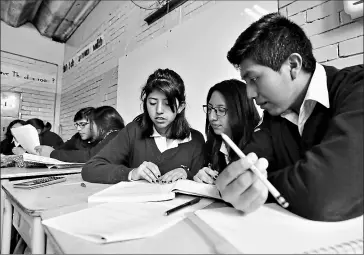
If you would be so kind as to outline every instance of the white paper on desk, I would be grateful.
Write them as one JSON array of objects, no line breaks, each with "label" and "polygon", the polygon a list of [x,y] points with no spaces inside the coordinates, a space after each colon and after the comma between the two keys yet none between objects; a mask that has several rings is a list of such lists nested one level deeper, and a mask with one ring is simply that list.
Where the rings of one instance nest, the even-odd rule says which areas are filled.
[{"label": "white paper on desk", "polygon": [[[287,211],[275,204],[272,204],[263,206],[255,212],[245,215],[231,207],[201,210],[194,213],[213,228],[219,235],[223,237],[234,246],[242,253],[253,254],[253,253],[266,254],[286,253],[293,254],[308,252],[313,254],[312,250],[325,249],[339,244],[351,242],[361,238],[361,252],[362,254],[363,230],[363,216],[350,220],[339,222],[323,222],[311,221],[296,215]],[[326,250],[326,253],[332,253],[336,250]]]},{"label": "white paper on desk", "polygon": [[157,234],[181,221],[185,217],[184,214],[190,212],[203,208],[212,202],[212,200],[204,199],[192,206],[189,206],[179,211],[168,216],[164,216],[164,212],[167,210],[194,198],[190,198],[180,199],[178,204],[176,199],[172,202],[168,201],[167,203],[160,202],[156,203],[107,203],[95,206],[79,211],[42,221],[42,223],[47,226],[80,238],[97,243],[108,243],[143,238]]},{"label": "white paper on desk", "polygon": [[37,154],[34,148],[40,145],[39,136],[37,130],[32,125],[28,124],[23,126],[22,126],[11,129],[11,132],[19,144],[28,152],[33,154]]},{"label": "white paper on desk", "polygon": [[221,199],[217,189],[215,185],[204,184],[189,180],[179,180],[170,184],[160,184],[150,183],[144,180],[131,182],[121,182],[88,197],[88,202],[140,202],[163,201],[172,199],[175,197],[175,193],[180,193],[211,198]]}]

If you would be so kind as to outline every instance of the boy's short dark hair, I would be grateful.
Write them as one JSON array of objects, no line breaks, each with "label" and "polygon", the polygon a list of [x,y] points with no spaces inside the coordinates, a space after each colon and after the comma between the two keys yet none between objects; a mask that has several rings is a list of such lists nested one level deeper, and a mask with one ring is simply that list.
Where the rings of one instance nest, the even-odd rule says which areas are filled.
[{"label": "boy's short dark hair", "polygon": [[237,39],[234,45],[229,51],[227,55],[229,62],[238,68],[243,60],[249,58],[261,65],[266,66],[276,71],[279,71],[282,65],[292,53],[298,53],[302,58],[302,69],[309,73],[314,73],[316,61],[312,51],[312,45],[309,39],[304,32],[302,28],[285,17],[277,13],[271,13],[262,17],[257,21],[251,24]]}]

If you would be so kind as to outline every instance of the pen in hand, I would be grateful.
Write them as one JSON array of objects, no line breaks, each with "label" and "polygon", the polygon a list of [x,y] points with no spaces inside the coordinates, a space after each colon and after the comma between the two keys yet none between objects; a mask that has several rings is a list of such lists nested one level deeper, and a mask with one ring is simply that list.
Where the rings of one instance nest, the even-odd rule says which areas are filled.
[{"label": "pen in hand", "polygon": [[195,198],[185,203],[171,209],[166,211],[164,214],[166,216],[167,216],[172,213],[184,208],[188,206],[193,205],[197,203],[202,199],[198,197],[196,198]]},{"label": "pen in hand", "polygon": [[[259,178],[268,189],[269,191],[283,208],[288,208],[289,204],[285,199],[273,185],[269,182],[267,178],[263,176],[259,170],[253,165],[250,168],[255,175]],[[239,148],[226,134],[222,133],[221,135],[223,139],[235,152],[240,158],[244,158],[245,156],[244,154]]]}]

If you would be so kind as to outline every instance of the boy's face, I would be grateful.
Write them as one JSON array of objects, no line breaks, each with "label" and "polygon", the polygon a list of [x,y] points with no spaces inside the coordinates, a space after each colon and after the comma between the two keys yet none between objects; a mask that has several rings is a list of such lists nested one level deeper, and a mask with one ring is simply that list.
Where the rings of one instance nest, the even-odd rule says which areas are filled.
[{"label": "boy's face", "polygon": [[248,97],[255,99],[256,102],[262,109],[267,111],[270,115],[275,116],[279,115],[286,111],[294,103],[295,97],[295,93],[293,81],[290,74],[291,69],[288,61],[283,63],[281,69],[277,72],[268,67],[257,64],[256,62],[250,59],[244,59],[240,65],[240,72],[242,79],[246,81],[246,86]]}]

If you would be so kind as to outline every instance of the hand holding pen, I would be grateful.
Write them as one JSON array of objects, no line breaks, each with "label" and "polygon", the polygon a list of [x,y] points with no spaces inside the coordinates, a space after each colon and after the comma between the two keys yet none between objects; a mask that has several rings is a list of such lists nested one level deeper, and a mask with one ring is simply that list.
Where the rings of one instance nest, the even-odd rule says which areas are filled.
[{"label": "hand holding pen", "polygon": [[209,162],[208,167],[205,167],[199,170],[199,172],[193,177],[194,181],[202,183],[213,184],[214,184],[216,179],[217,179],[219,173],[218,172],[218,171],[212,169],[212,166]]}]

